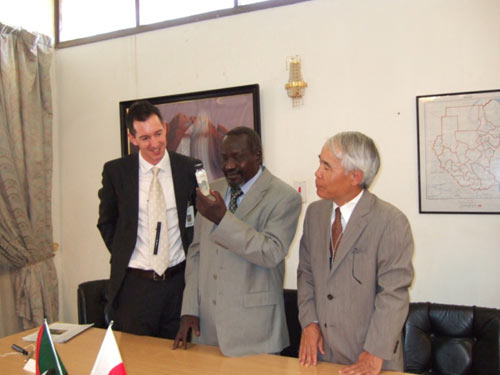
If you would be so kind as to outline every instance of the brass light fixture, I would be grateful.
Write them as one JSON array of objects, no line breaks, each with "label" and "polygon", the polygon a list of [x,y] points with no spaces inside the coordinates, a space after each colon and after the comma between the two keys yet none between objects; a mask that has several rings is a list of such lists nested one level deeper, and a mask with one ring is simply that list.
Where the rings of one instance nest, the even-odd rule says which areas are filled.
[{"label": "brass light fixture", "polygon": [[289,65],[289,81],[285,84],[285,88],[287,92],[288,96],[292,98],[292,104],[294,107],[303,104],[303,97],[305,89],[308,85],[302,78],[301,67],[301,58],[297,55],[294,57],[288,57],[287,61]]}]

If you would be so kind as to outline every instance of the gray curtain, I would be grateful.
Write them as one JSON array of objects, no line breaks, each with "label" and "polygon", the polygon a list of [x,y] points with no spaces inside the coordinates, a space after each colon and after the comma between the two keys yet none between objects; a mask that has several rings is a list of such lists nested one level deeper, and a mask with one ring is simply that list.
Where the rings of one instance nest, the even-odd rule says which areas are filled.
[{"label": "gray curtain", "polygon": [[30,33],[22,29],[9,27],[0,23],[0,266],[2,270],[10,270],[12,282],[16,314],[25,329],[40,325],[45,317],[50,321],[58,320],[58,283],[53,257],[51,208],[52,156],[52,104],[50,80],[50,68],[53,51],[50,38],[44,35]]}]

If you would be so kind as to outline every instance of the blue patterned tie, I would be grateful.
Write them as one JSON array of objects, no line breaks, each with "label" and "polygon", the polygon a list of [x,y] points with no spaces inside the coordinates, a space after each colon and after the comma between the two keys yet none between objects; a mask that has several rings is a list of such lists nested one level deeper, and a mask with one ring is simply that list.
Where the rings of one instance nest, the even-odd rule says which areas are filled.
[{"label": "blue patterned tie", "polygon": [[229,204],[229,208],[230,212],[234,213],[236,210],[238,206],[237,200],[243,193],[241,189],[242,188],[237,187],[235,188],[231,188],[231,196]]}]

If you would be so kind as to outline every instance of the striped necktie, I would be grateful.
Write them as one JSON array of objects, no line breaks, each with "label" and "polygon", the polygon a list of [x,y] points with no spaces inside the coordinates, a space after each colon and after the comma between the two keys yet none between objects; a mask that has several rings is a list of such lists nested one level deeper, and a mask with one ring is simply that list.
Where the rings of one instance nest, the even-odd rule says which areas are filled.
[{"label": "striped necktie", "polygon": [[230,212],[234,213],[236,210],[238,206],[237,200],[243,193],[240,187],[235,187],[237,188],[231,188],[231,195],[229,204],[229,208]]},{"label": "striped necktie", "polygon": [[340,207],[335,208],[335,218],[331,228],[331,232],[330,255],[330,267],[335,257],[336,251],[338,248],[343,232],[341,220],[341,216]]}]

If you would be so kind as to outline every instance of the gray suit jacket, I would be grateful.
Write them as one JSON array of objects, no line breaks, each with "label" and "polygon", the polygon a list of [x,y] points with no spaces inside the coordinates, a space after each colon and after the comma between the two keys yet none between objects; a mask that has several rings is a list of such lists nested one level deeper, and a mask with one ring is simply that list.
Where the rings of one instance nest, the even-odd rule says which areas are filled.
[{"label": "gray suit jacket", "polygon": [[[289,345],[283,299],[284,259],[295,234],[302,203],[299,193],[264,169],[262,174],[243,198],[234,215],[228,210],[218,226],[199,214],[196,216],[194,238],[187,255],[186,275],[186,284],[181,315],[194,315],[200,317],[201,343],[211,345],[218,345],[225,355],[232,356],[278,352]],[[212,183],[211,188],[217,191],[224,197],[228,186],[224,178]]]},{"label": "gray suit jacket", "polygon": [[345,229],[331,270],[329,264],[330,220],[332,212],[332,202],[325,200],[316,201],[309,206],[305,218],[303,236],[301,240],[298,273],[298,291],[299,319],[303,328],[315,321],[319,322],[325,345],[326,355],[320,359],[341,364],[355,364],[360,353],[364,350],[384,359],[383,370],[403,371],[401,334],[402,328],[408,313],[409,301],[408,289],[413,279],[412,257],[414,246],[409,222],[403,213],[393,206],[379,199],[366,190],[355,208]]}]

